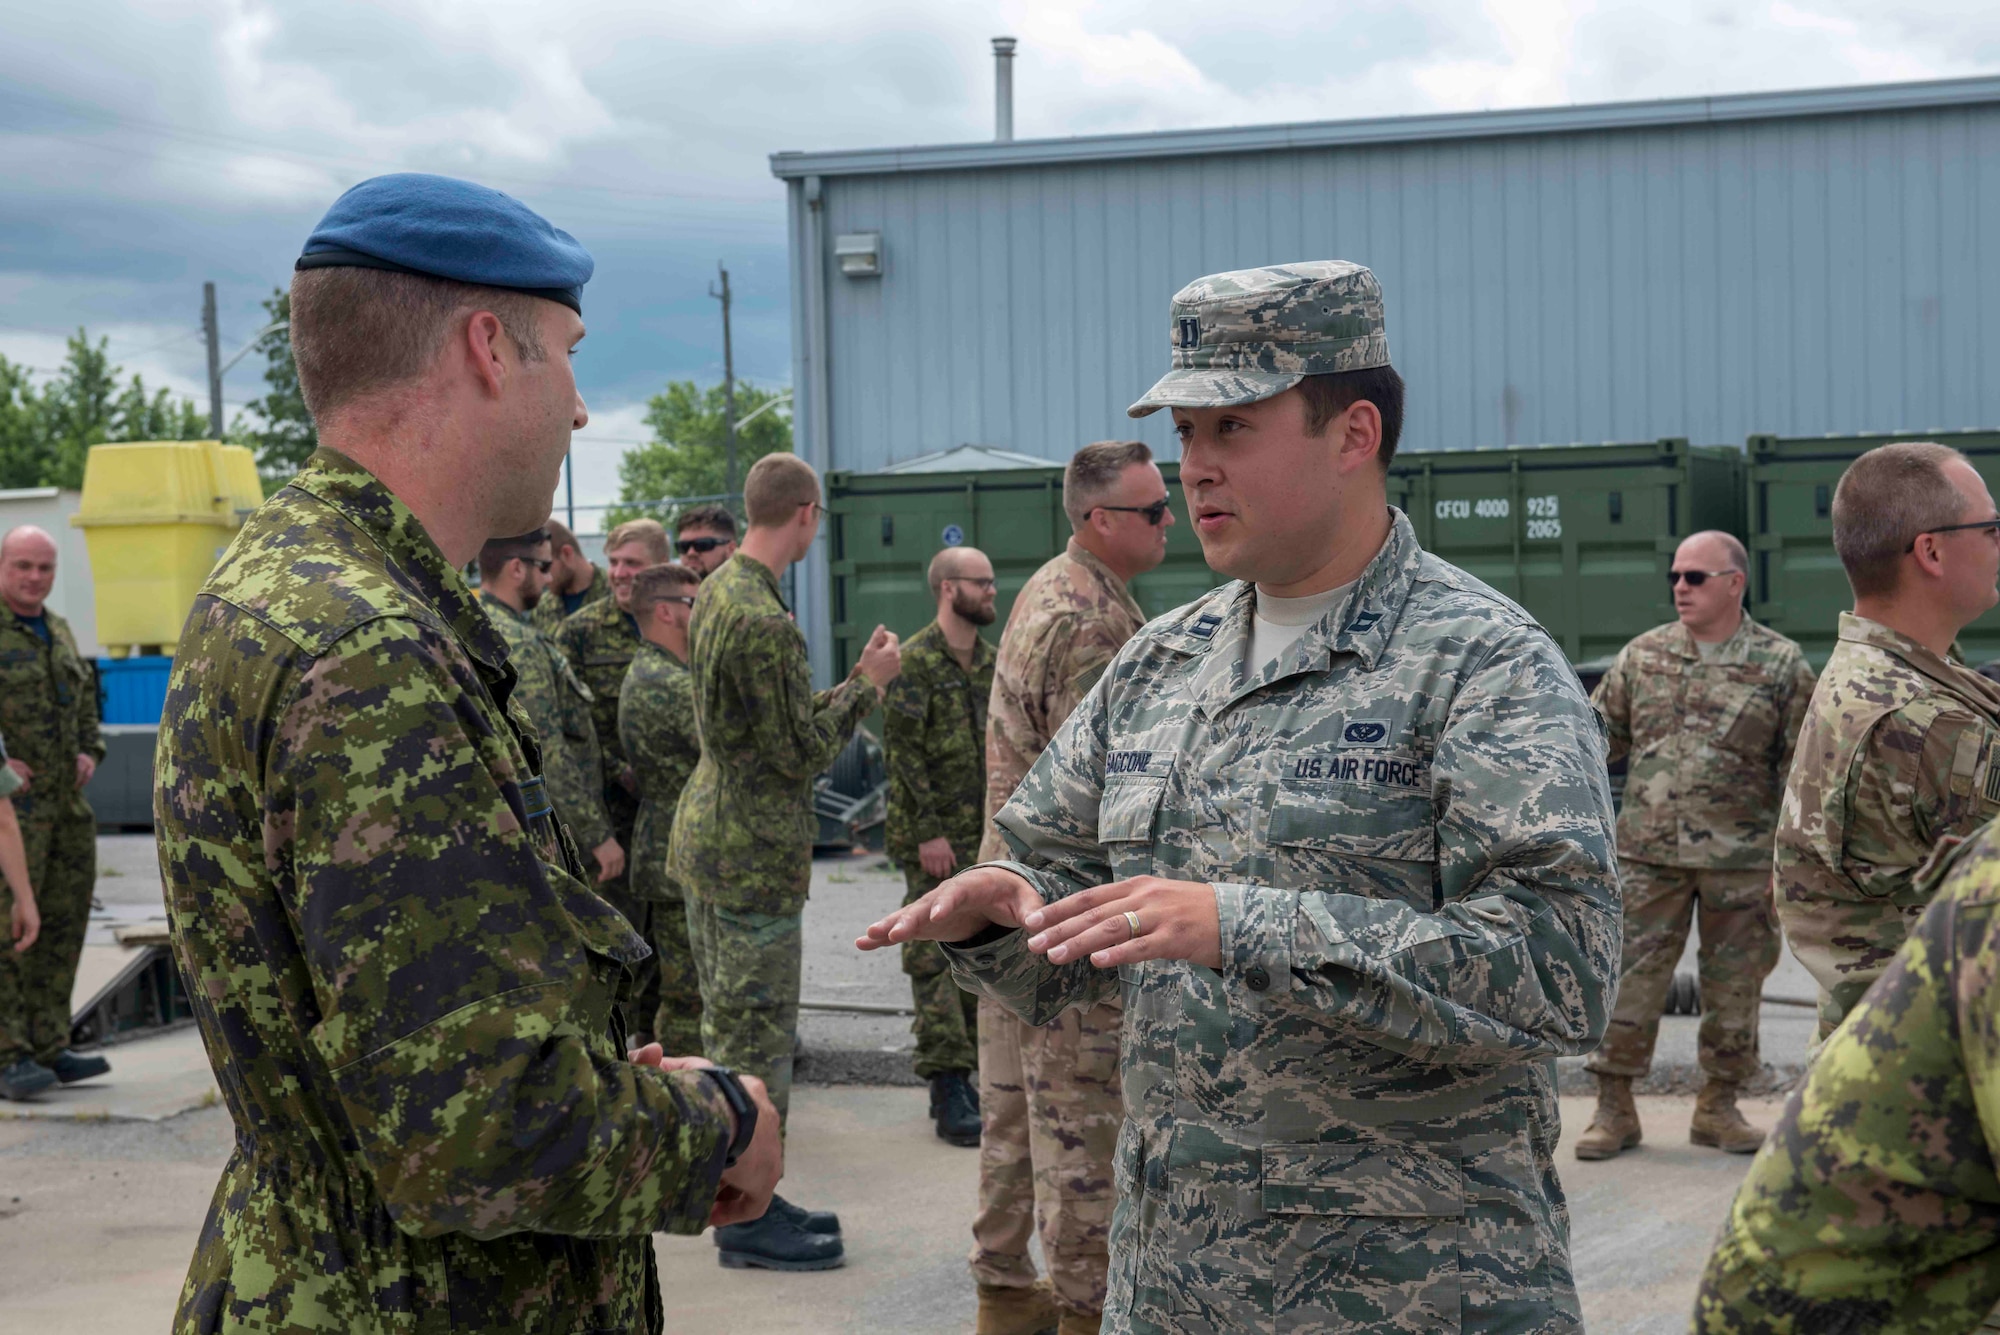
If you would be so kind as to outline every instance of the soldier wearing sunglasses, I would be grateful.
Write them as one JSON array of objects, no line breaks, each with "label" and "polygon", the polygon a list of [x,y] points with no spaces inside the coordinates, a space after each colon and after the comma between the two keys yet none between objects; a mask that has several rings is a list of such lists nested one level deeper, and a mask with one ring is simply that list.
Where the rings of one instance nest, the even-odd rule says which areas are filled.
[{"label": "soldier wearing sunglasses", "polygon": [[737,523],[734,515],[724,506],[710,505],[684,510],[677,518],[674,547],[680,563],[704,579],[732,556],[737,548]]},{"label": "soldier wearing sunglasses", "polygon": [[1958,633],[1995,604],[2000,567],[2000,517],[1982,479],[1961,453],[1939,443],[1905,442],[1882,446],[1858,457],[1839,481],[1832,508],[1833,538],[1854,593],[1854,612],[1841,615],[1837,643],[1813,696],[1776,834],[1777,909],[1793,951],[1821,985],[1820,1034],[1823,1041],[1886,967],[1928,901],[1916,873],[1944,838],[1969,834],[2000,812],[2000,686],[1967,668],[1955,644]]},{"label": "soldier wearing sunglasses", "polygon": [[1616,832],[1624,911],[1619,990],[1605,1039],[1588,1063],[1599,1084],[1598,1112],[1574,1147],[1578,1159],[1608,1159],[1637,1144],[1642,1135],[1631,1083],[1649,1072],[1659,1022],[1692,922],[1698,918],[1702,1017],[1698,1051],[1704,1080],[1690,1128],[1691,1143],[1739,1153],[1755,1151],[1765,1138],[1736,1107],[1736,1090],[1761,1068],[1758,1040],[1761,988],[1781,949],[1771,897],[1772,842],[1779,798],[1815,679],[1798,645],[1744,614],[1747,552],[1733,535],[1711,530],[1683,540],[1669,565],[1668,588],[1677,619],[1639,635],[1621,651],[1591,699],[1605,722],[1611,763],[1627,758],[1629,770]]}]

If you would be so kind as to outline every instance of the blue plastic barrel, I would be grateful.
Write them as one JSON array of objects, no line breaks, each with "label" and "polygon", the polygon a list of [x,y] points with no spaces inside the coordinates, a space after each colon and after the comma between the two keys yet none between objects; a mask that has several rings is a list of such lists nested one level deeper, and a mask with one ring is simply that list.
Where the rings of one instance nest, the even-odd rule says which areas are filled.
[{"label": "blue plastic barrel", "polygon": [[103,722],[109,724],[159,724],[173,660],[170,656],[135,656],[121,659],[99,658],[97,666],[103,688]]}]

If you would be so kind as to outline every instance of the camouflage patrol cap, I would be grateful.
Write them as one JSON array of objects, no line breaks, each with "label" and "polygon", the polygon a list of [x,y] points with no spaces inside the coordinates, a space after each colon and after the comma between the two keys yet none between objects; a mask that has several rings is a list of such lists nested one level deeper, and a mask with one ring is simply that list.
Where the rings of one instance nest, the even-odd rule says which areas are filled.
[{"label": "camouflage patrol cap", "polygon": [[1390,362],[1381,289],[1370,269],[1344,260],[1296,263],[1215,274],[1193,281],[1174,295],[1171,313],[1171,370],[1128,410],[1129,417],[1143,417],[1163,407],[1222,407],[1248,404],[1286,391],[1308,376],[1388,366]]}]

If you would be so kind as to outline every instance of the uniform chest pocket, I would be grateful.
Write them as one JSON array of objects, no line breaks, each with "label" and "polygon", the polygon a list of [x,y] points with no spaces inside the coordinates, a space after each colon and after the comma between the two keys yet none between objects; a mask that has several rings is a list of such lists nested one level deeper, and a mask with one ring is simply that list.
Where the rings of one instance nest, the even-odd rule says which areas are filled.
[{"label": "uniform chest pocket", "polygon": [[1743,754],[1760,755],[1768,751],[1773,743],[1779,722],[1779,712],[1774,690],[1768,684],[1750,680],[1739,680],[1715,684],[1711,689],[1716,713],[1716,740],[1723,748]]},{"label": "uniform chest pocket", "polygon": [[1284,785],[1269,815],[1268,842],[1273,846],[1278,884],[1291,889],[1357,893],[1397,899],[1427,909],[1436,907],[1436,839],[1433,807],[1428,793],[1330,783]]},{"label": "uniform chest pocket", "polygon": [[1098,816],[1098,837],[1116,876],[1121,879],[1152,871],[1152,851],[1159,808],[1166,788],[1165,779],[1130,778],[1107,782],[1100,800]]}]

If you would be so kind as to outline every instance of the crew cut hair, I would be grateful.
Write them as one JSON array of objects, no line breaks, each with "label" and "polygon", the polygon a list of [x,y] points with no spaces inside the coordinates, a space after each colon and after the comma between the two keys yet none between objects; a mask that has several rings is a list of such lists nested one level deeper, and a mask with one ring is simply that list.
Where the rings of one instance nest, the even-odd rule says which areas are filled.
[{"label": "crew cut hair", "polygon": [[979,549],[961,545],[943,548],[932,557],[927,570],[927,579],[933,599],[941,595],[944,580],[961,578],[960,572],[966,559]]},{"label": "crew cut hair", "polygon": [[526,294],[421,275],[355,267],[326,267],[295,272],[290,291],[289,333],[301,394],[315,421],[358,400],[418,379],[434,366],[458,320],[475,310],[491,311],[526,362],[541,362],[548,354],[536,331],[538,298]]},{"label": "crew cut hair", "polygon": [[1890,595],[1898,582],[1902,560],[1919,534],[1959,522],[1966,502],[1942,471],[1946,463],[1967,461],[1962,452],[1938,442],[1896,442],[1868,450],[1853,461],[1840,478],[1832,502],[1833,543],[1856,597]]},{"label": "crew cut hair", "polygon": [[656,519],[642,517],[625,521],[614,528],[606,538],[605,549],[606,554],[632,543],[644,544],[655,564],[667,562],[673,553],[665,529]]},{"label": "crew cut hair", "polygon": [[496,579],[508,562],[514,559],[527,559],[533,557],[537,548],[551,540],[549,534],[542,529],[519,536],[489,540],[481,547],[477,560],[482,584]]},{"label": "crew cut hair", "polygon": [[705,529],[722,534],[732,540],[737,537],[738,527],[736,517],[726,507],[711,504],[691,507],[680,512],[675,521],[675,535],[694,529]]},{"label": "crew cut hair", "polygon": [[1308,436],[1322,435],[1332,419],[1362,399],[1374,404],[1381,418],[1381,437],[1378,449],[1378,462],[1386,469],[1396,453],[1404,417],[1405,385],[1399,373],[1388,365],[1355,371],[1305,376],[1298,387],[1305,402],[1305,423]]},{"label": "crew cut hair", "polygon": [[644,610],[648,611],[663,599],[698,588],[701,578],[691,569],[677,562],[671,561],[643,568],[633,576],[631,587],[632,611],[636,614]]},{"label": "crew cut hair", "polygon": [[1087,525],[1090,513],[1105,502],[1105,498],[1128,467],[1152,462],[1153,454],[1145,443],[1135,440],[1111,440],[1092,443],[1077,450],[1065,467],[1063,479],[1063,507],[1073,530],[1080,530]]},{"label": "crew cut hair", "polygon": [[545,526],[553,554],[559,555],[565,548],[581,549],[572,531],[562,522],[551,518]]},{"label": "crew cut hair", "polygon": [[801,505],[820,502],[821,495],[818,475],[808,462],[791,453],[772,453],[760,457],[751,467],[745,479],[743,497],[748,520],[752,527],[776,527],[789,523]]}]

